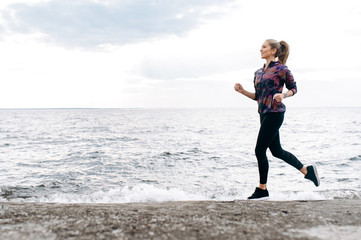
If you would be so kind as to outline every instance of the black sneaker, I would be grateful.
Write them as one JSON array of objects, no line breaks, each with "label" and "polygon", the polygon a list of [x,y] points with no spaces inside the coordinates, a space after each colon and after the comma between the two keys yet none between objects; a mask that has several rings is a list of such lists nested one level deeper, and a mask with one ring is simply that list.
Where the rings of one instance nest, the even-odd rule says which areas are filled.
[{"label": "black sneaker", "polygon": [[320,184],[320,180],[318,176],[317,170],[315,166],[316,165],[309,165],[311,166],[307,166],[307,175],[306,173],[305,178],[311,180],[315,185],[317,188]]},{"label": "black sneaker", "polygon": [[249,197],[247,198],[250,200],[263,200],[268,198],[269,196],[268,190],[267,189],[265,190],[261,189],[257,187],[256,186],[255,192]]}]

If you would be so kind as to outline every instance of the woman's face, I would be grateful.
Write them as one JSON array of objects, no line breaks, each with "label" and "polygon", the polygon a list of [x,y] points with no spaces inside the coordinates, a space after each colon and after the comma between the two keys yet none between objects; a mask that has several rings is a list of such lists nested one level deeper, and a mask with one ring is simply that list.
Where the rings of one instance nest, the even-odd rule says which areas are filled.
[{"label": "woman's face", "polygon": [[275,55],[277,50],[275,49],[271,49],[271,48],[270,44],[266,41],[262,44],[260,51],[262,60],[263,59],[264,59],[274,58],[274,54]]}]

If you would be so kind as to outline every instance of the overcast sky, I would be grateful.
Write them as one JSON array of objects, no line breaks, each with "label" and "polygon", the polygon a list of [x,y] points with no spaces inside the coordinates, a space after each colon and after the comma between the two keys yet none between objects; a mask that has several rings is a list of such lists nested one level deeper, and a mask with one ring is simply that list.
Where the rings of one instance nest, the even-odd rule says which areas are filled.
[{"label": "overcast sky", "polygon": [[325,0],[282,1],[244,0],[0,0],[0,108],[85,107],[131,108],[136,107],[228,107],[256,107],[256,103],[235,92],[232,88],[236,82],[242,83],[247,90],[253,91],[253,73],[264,64],[259,53],[262,42],[268,38],[287,41],[292,48],[287,64],[294,76],[298,86],[297,96],[285,100],[287,106],[306,107],[317,106],[361,106],[361,0],[345,0],[341,1]]}]

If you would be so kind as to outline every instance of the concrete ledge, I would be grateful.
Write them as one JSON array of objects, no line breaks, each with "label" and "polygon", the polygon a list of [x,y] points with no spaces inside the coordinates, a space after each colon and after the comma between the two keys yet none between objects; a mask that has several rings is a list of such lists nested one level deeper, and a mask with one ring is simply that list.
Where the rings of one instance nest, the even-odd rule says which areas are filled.
[{"label": "concrete ledge", "polygon": [[265,201],[252,201],[241,200],[237,201],[201,201],[132,203],[116,204],[68,204],[46,203],[0,203],[0,239],[16,240],[23,239],[316,239],[358,239],[361,233],[361,200],[294,201],[281,202]]}]

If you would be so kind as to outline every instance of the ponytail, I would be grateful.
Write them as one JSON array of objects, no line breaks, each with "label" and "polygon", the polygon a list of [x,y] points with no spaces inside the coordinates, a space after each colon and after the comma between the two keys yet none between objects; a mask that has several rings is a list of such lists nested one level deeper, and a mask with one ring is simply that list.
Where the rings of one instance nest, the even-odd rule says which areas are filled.
[{"label": "ponytail", "polygon": [[285,65],[289,55],[289,46],[287,42],[283,41],[283,40],[279,42],[273,39],[268,39],[266,40],[270,45],[272,50],[273,49],[277,49],[275,56],[281,64]]},{"label": "ponytail", "polygon": [[289,45],[284,41],[280,41],[279,44],[280,44],[280,48],[277,50],[276,57],[278,57],[279,62],[284,65],[285,65],[289,55]]}]

